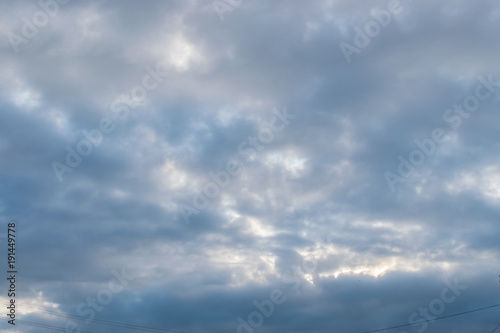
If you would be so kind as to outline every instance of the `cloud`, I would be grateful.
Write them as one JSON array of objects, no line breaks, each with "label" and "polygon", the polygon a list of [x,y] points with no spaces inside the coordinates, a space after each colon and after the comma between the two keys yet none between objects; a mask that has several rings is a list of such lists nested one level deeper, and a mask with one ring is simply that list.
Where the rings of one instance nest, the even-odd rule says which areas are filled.
[{"label": "cloud", "polygon": [[[0,77],[0,221],[17,221],[19,276],[19,319],[63,328],[67,319],[36,310],[42,308],[80,316],[78,306],[97,295],[123,266],[136,277],[88,323],[76,320],[82,329],[93,332],[121,332],[123,328],[99,325],[98,319],[189,332],[238,332],[239,317],[249,323],[249,316],[278,288],[287,299],[253,328],[254,332],[361,332],[408,323],[410,315],[439,297],[447,282],[457,279],[468,288],[442,311],[443,316],[497,303],[491,291],[498,287],[498,252],[499,176],[497,152],[500,92],[494,84],[490,96],[455,129],[443,117],[446,111],[475,92],[479,77],[500,81],[496,64],[499,5],[492,1],[449,3],[401,0],[402,10],[348,64],[339,45],[353,42],[357,29],[374,19],[372,12],[388,8],[389,1],[319,1],[312,3],[276,1],[244,1],[220,18],[211,1],[90,1],[65,3],[16,54],[7,33],[23,34],[24,16],[29,20],[43,8],[37,3],[1,3],[0,26],[5,33],[0,52],[3,65]],[[383,173],[397,173],[400,155],[406,158],[436,128],[443,128],[446,137],[429,157],[391,191]],[[241,161],[241,172],[185,224],[181,211],[228,162]],[[67,146],[76,150],[86,131],[98,128],[104,118],[113,119],[114,131],[103,134],[102,141],[59,181],[51,163],[66,165]],[[485,332],[499,324],[490,310],[428,323],[428,331]],[[275,113],[284,108],[295,117],[267,143],[247,157],[239,153],[239,145],[262,132]],[[166,74],[143,100],[137,95],[153,69]],[[127,118],[119,117],[118,106],[129,110]],[[23,332],[36,332],[36,327],[20,326]],[[6,322],[0,330],[16,332]]]}]

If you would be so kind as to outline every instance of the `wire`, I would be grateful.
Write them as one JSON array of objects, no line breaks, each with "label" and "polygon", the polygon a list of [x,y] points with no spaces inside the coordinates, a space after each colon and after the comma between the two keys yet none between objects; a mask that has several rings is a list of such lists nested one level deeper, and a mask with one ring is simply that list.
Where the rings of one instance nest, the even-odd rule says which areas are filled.
[{"label": "wire", "polygon": [[[29,321],[22,320],[16,319],[18,323],[30,326],[43,328],[50,329],[58,331],[66,332],[67,331],[66,329],[61,327],[44,324],[31,322]],[[79,333],[94,333],[88,331],[80,330]]]},{"label": "wire", "polygon": [[[168,332],[181,333],[185,333],[187,332],[164,329],[160,329],[143,326],[123,323],[111,321],[95,319],[91,321],[99,324],[119,327],[133,329],[146,331],[153,332],[161,332],[159,333]],[[79,320],[87,320],[87,318],[53,311],[45,310],[40,308],[23,305],[23,307],[35,309],[39,311],[51,314],[62,317],[73,318]]]},{"label": "wire", "polygon": [[494,333],[500,326],[500,322],[496,327],[491,333]]},{"label": "wire", "polygon": [[[420,321],[410,324],[406,324],[368,331],[362,333],[371,333],[378,332],[404,327],[411,326],[422,323],[435,321],[448,318],[485,310],[500,306],[500,304],[493,305],[476,309],[462,312],[450,315],[439,317],[433,319]],[[164,330],[151,328],[115,322],[99,320],[93,320],[96,322],[100,322],[109,325],[134,329],[139,329],[153,331],[155,330],[161,332],[170,332],[185,333],[185,332],[169,330]],[[25,325],[43,328],[50,329],[58,331],[66,332],[65,328],[44,324],[38,323],[17,319],[17,322]],[[43,312],[50,313],[64,317],[76,318],[77,319],[84,320],[86,319],[81,317],[59,313],[52,311],[41,310],[40,308],[25,306],[25,307],[37,309]],[[500,326],[500,323],[498,326],[490,333],[494,333]],[[80,333],[94,333],[87,331],[81,330]]]},{"label": "wire", "polygon": [[484,310],[500,306],[500,304],[496,304],[494,305],[493,305],[468,311],[458,313],[441,317],[434,318],[434,319],[418,321],[411,324],[407,324],[389,327],[387,328],[379,329],[363,332],[364,333],[369,333],[378,332],[404,327],[411,326],[422,323],[434,321],[461,315]]}]

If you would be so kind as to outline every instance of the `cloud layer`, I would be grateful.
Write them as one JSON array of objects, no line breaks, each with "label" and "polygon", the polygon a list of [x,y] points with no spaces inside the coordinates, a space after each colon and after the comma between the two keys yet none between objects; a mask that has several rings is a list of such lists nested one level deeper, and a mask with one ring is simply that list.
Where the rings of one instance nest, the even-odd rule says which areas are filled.
[{"label": "cloud layer", "polygon": [[[498,303],[500,191],[499,134],[500,73],[498,69],[500,6],[496,1],[440,1],[224,1],[59,1],[43,0],[39,2],[1,2],[0,81],[0,220],[18,222],[19,319],[31,322],[83,330],[94,332],[124,332],[123,328],[103,325],[100,320],[188,332],[363,332],[426,319],[425,307],[431,317],[444,316]],[[494,309],[395,330],[411,332],[489,332],[499,323]],[[1,323],[0,332],[41,332],[37,327]],[[89,319],[85,321],[55,315],[41,309]]]}]

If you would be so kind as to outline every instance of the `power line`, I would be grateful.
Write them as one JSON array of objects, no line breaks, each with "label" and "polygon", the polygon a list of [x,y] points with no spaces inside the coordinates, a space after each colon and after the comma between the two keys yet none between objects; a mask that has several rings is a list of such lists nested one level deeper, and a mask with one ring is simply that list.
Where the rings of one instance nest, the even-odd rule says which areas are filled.
[{"label": "power line", "polygon": [[[99,324],[119,327],[139,330],[152,332],[167,333],[165,332],[183,333],[187,332],[172,330],[164,329],[160,329],[143,326],[117,322],[97,319],[93,319],[92,322]],[[79,320],[87,320],[87,318],[82,317],[53,311],[45,310],[40,308],[29,306],[23,305],[23,307],[35,309],[39,311],[62,317],[71,318]]]},{"label": "power line", "polygon": [[[22,320],[16,319],[18,323],[30,326],[43,328],[50,329],[58,331],[66,332],[67,331],[66,329],[61,327],[44,324],[31,322],[29,321]],[[92,332],[81,330],[80,333],[94,333]]]},{"label": "power line", "polygon": [[492,332],[489,333],[494,333],[500,326],[500,322]]},{"label": "power line", "polygon": [[[28,321],[17,319],[16,319],[19,324],[22,324],[30,326],[48,329],[54,330],[56,331],[67,332],[67,329],[65,328],[56,326]],[[81,333],[95,333],[93,332],[83,330],[78,331]]]},{"label": "power line", "polygon": [[[423,320],[410,324],[406,324],[368,331],[362,333],[371,333],[384,331],[398,328],[411,326],[422,323],[430,322],[463,315],[470,313],[481,311],[489,309],[500,306],[500,304],[493,305],[476,309],[462,312],[427,320]],[[138,329],[150,331],[165,332],[169,332],[186,333],[186,332],[167,330],[158,329],[141,326],[127,324],[116,322],[93,319],[97,324],[97,322],[108,325],[133,329]],[[50,329],[63,332],[66,332],[66,329],[61,327],[46,324],[38,323],[17,319],[18,323],[30,326],[43,328]],[[56,315],[64,317],[73,318],[81,320],[87,320],[84,318],[72,315],[65,314],[52,311],[43,310],[35,307],[26,306],[24,307],[32,308],[36,309],[42,312],[50,313]],[[500,326],[499,323],[494,330],[490,333],[494,333]],[[87,331],[81,330],[80,333],[94,333]]]},{"label": "power line", "polygon": [[[411,324],[407,324],[389,327],[381,329],[379,329],[363,332],[361,333],[371,333],[384,331],[403,327],[411,326],[422,323],[434,321],[443,319],[462,315],[470,313],[484,310],[500,306],[500,304],[497,304],[493,305],[468,311],[458,313],[450,315],[439,317],[433,319],[425,320],[418,321]],[[497,326],[498,327],[494,329],[496,330],[499,327]]]}]

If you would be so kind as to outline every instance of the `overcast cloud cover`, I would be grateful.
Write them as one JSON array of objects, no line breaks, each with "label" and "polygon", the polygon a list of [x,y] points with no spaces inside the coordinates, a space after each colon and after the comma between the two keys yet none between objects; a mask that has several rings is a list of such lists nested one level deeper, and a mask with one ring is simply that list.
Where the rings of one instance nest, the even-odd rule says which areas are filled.
[{"label": "overcast cloud cover", "polygon": [[[500,2],[493,0],[465,1],[391,0],[353,1],[344,0],[306,1],[264,0],[95,1],[71,1],[47,7],[48,16],[36,1],[0,1],[0,155],[0,233],[5,233],[9,221],[16,221],[19,270],[17,320],[15,327],[2,320],[0,332],[50,332],[31,323],[60,327],[67,332],[140,332],[122,327],[103,325],[99,320],[187,332],[335,332],[358,333],[463,312],[499,303],[500,205],[500,81],[499,58]],[[489,333],[499,324],[498,307],[442,320],[396,329],[387,332],[424,332]],[[6,279],[0,292],[2,303],[8,302]],[[80,321],[40,310],[84,317]],[[1,267],[6,271],[6,239],[2,239],[4,258]],[[381,9],[380,24],[370,23]]]}]

